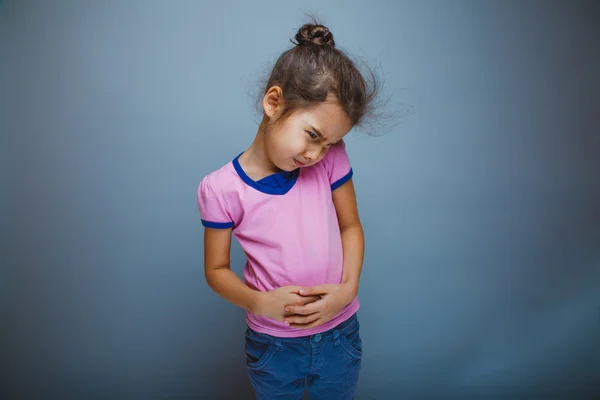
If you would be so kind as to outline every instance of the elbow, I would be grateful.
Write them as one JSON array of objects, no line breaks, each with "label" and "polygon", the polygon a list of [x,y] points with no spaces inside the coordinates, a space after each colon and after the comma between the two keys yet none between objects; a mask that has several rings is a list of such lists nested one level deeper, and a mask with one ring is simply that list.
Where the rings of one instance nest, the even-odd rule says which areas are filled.
[{"label": "elbow", "polygon": [[355,222],[355,223],[340,227],[340,231],[342,235],[349,233],[357,234],[361,236],[363,235],[363,231],[362,226],[360,222]]},{"label": "elbow", "polygon": [[210,287],[214,289],[214,284],[221,271],[225,269],[229,269],[229,265],[219,265],[215,266],[209,265],[205,265],[204,271],[205,279],[205,280]]}]

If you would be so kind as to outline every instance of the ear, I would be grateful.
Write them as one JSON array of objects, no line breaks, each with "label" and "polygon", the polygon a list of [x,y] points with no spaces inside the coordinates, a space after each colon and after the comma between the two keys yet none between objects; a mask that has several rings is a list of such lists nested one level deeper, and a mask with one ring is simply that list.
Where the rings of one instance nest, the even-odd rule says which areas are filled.
[{"label": "ear", "polygon": [[268,90],[263,98],[262,103],[265,115],[269,118],[276,118],[283,108],[283,93],[282,89],[278,86],[271,86]]}]

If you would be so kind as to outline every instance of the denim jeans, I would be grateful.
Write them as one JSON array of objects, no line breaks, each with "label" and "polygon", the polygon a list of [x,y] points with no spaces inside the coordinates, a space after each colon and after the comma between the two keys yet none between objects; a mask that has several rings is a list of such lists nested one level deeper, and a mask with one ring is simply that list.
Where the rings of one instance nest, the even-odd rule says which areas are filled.
[{"label": "denim jeans", "polygon": [[256,332],[249,328],[246,329],[245,343],[248,372],[258,400],[269,399],[303,399],[306,385],[312,400],[336,400],[353,399],[361,365],[362,351],[362,344],[359,332],[359,323],[355,313],[353,316],[336,327],[319,334],[295,338],[282,338]]}]

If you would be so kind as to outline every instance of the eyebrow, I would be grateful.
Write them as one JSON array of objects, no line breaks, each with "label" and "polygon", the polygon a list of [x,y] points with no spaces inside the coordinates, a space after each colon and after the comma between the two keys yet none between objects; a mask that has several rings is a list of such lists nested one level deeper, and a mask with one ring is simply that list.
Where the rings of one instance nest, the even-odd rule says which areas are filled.
[{"label": "eyebrow", "polygon": [[[326,140],[323,134],[317,129],[313,126],[311,126],[312,130],[323,140]],[[341,139],[340,141],[332,143],[330,144],[334,145],[337,144],[341,142]]]}]

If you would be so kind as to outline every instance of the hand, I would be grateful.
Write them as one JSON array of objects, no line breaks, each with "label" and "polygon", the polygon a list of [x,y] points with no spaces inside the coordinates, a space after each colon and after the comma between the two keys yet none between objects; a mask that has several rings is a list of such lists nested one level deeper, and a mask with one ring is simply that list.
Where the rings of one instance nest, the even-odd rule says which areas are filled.
[{"label": "hand", "polygon": [[266,292],[260,292],[257,301],[255,309],[253,311],[254,314],[267,317],[280,322],[283,322],[285,317],[292,315],[291,313],[285,311],[285,307],[290,305],[297,306],[303,306],[321,299],[319,295],[300,295],[299,292],[302,286],[285,286]]},{"label": "hand", "polygon": [[304,329],[311,328],[321,325],[329,321],[335,316],[348,304],[353,300],[356,295],[356,291],[349,285],[345,284],[325,284],[307,288],[300,288],[299,293],[304,296],[313,296],[318,295],[321,299],[304,305],[288,305],[284,308],[292,315],[285,318],[284,322],[289,323],[291,327]]}]

